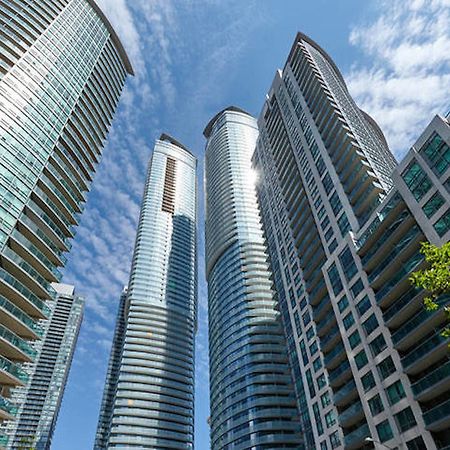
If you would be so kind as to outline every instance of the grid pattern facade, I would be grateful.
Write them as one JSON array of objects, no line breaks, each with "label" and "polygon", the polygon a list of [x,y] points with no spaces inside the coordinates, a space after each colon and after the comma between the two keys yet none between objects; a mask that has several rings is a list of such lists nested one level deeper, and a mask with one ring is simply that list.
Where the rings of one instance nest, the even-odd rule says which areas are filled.
[{"label": "grid pattern facade", "polygon": [[[449,445],[449,380],[445,340],[438,334],[445,320],[442,313],[428,314],[422,307],[423,292],[413,289],[408,280],[409,273],[425,265],[418,247],[425,239],[439,245],[449,240],[448,184],[450,153],[448,149],[449,128],[447,120],[437,117],[399,167],[386,147],[381,131],[370,117],[359,110],[349,96],[341,75],[327,54],[309,38],[299,33],[283,72],[277,73],[259,121],[260,135],[254,157],[254,165],[261,177],[258,194],[290,356],[302,422],[310,448],[324,449],[337,448],[353,449],[374,446],[366,437],[391,448],[426,449],[444,448]],[[446,305],[448,297],[439,300]]]},{"label": "grid pattern facade", "polygon": [[41,323],[44,330],[44,336],[38,343],[36,347],[38,353],[35,362],[27,364],[24,368],[29,375],[29,379],[26,386],[13,389],[11,393],[11,400],[19,404],[16,420],[2,423],[2,431],[8,438],[7,449],[19,449],[29,446],[39,450],[49,450],[59,410],[83,316],[84,298],[75,295],[73,286],[53,284],[57,294],[55,300],[47,303],[51,311],[49,318]]},{"label": "grid pattern facade", "polygon": [[206,257],[209,311],[211,430],[211,449],[235,449],[304,448],[299,424],[294,392],[288,365],[286,347],[275,299],[256,199],[255,180],[251,166],[251,159],[258,133],[255,119],[237,108],[231,107],[217,115],[205,129],[207,139],[205,167],[206,175]]},{"label": "grid pattern facade", "polygon": [[[196,179],[196,158],[179,143],[165,134],[156,143],[150,164],[143,198],[128,288],[125,318],[125,332],[115,395],[109,427],[102,425],[109,436],[106,447],[102,447],[97,439],[98,448],[134,448],[145,449],[165,448],[182,449],[193,448],[194,430],[194,340],[196,328],[197,278],[196,227],[197,202]],[[112,387],[106,385],[105,391]]]},{"label": "grid pattern facade", "polygon": [[46,1],[11,0],[0,5],[0,32],[1,36],[0,61],[0,357],[1,361],[0,378],[0,419],[11,419],[17,409],[8,399],[9,387],[23,384],[18,364],[33,361],[37,353],[30,341],[39,339],[44,333],[39,321],[47,319],[51,312],[45,301],[56,298],[50,283],[59,281],[61,277],[58,268],[66,263],[64,253],[68,251],[90,186],[127,73],[132,73],[131,67],[115,34],[94,2],[86,0]]}]

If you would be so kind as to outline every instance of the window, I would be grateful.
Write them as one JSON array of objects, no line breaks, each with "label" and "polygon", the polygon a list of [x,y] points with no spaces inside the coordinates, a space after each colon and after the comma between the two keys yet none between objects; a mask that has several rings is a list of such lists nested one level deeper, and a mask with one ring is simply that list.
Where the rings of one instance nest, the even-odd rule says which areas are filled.
[{"label": "window", "polygon": [[327,443],[328,442],[324,441],[320,443],[320,449],[323,450],[328,450]]},{"label": "window", "polygon": [[318,434],[321,435],[323,434],[323,427],[320,414],[319,407],[317,403],[314,403],[313,406],[313,410],[316,424],[317,428]]},{"label": "window", "polygon": [[364,350],[361,350],[355,357],[355,361],[358,369],[360,369],[365,366],[368,362],[368,359],[366,354]]},{"label": "window", "polygon": [[330,435],[330,440],[332,448],[333,449],[334,449],[340,446],[341,444],[338,432],[337,430]]},{"label": "window", "polygon": [[329,224],[330,223],[330,219],[329,219],[328,215],[325,215],[325,216],[320,225],[321,225],[322,230],[325,230]]},{"label": "window", "polygon": [[406,442],[407,449],[410,450],[422,450],[426,449],[426,446],[421,436],[416,437],[416,438]]},{"label": "window", "polygon": [[372,398],[368,400],[369,407],[372,415],[375,416],[384,410],[384,407],[381,399],[379,393]]},{"label": "window", "polygon": [[331,399],[328,391],[321,396],[321,402],[323,409],[331,403]]},{"label": "window", "polygon": [[342,205],[338,195],[336,191],[335,191],[331,197],[330,200],[330,204],[333,212],[336,217],[342,209]]},{"label": "window", "polygon": [[313,367],[315,372],[319,371],[322,367],[322,363],[320,357],[319,355],[319,357],[315,359],[313,363]]},{"label": "window", "polygon": [[335,414],[334,411],[330,411],[326,414],[325,415],[325,419],[327,426],[327,428],[329,428],[335,424],[336,422]]},{"label": "window", "polygon": [[341,313],[343,312],[348,305],[349,304],[348,301],[347,297],[344,295],[338,302],[338,308]]},{"label": "window", "polygon": [[391,357],[391,356],[386,357],[382,362],[377,365],[377,368],[382,379],[386,378],[390,375],[395,372],[395,366]]},{"label": "window", "polygon": [[337,268],[335,264],[333,263],[328,270],[328,274],[333,290],[333,291],[336,296],[342,291],[343,287]]},{"label": "window", "polygon": [[361,301],[357,303],[356,307],[360,316],[361,316],[369,309],[371,305],[369,297],[366,295]]},{"label": "window", "polygon": [[361,279],[358,279],[351,287],[350,289],[354,298],[355,298],[363,291],[364,287],[363,283]]},{"label": "window", "polygon": [[380,442],[385,442],[393,438],[393,433],[390,425],[388,420],[385,420],[376,426],[377,431]]},{"label": "window", "polygon": [[367,320],[362,323],[363,327],[368,337],[374,330],[376,330],[379,326],[378,321],[375,315],[376,314],[372,314]]},{"label": "window", "polygon": [[303,319],[303,323],[306,327],[311,321],[311,317],[309,313],[309,311],[307,311],[303,314],[302,319]]},{"label": "window", "polygon": [[344,212],[340,218],[338,220],[338,225],[342,235],[343,237],[350,228],[350,224],[348,220],[347,216]]},{"label": "window", "polygon": [[309,349],[310,351],[311,356],[315,354],[318,350],[318,346],[316,341],[312,343]]},{"label": "window", "polygon": [[450,209],[448,209],[438,221],[433,225],[436,231],[440,237],[444,236],[450,229]]},{"label": "window", "polygon": [[393,405],[400,401],[400,400],[406,396],[403,386],[400,380],[399,380],[387,388],[387,393],[390,405]]},{"label": "window", "polygon": [[428,192],[432,185],[431,181],[422,168],[414,159],[407,168],[402,176],[405,183],[408,187],[416,200],[416,201],[420,201],[427,192]]},{"label": "window", "polygon": [[313,381],[311,373],[312,372],[308,369],[306,372],[306,377],[311,398],[315,396],[315,390]]},{"label": "window", "polygon": [[352,349],[354,349],[361,341],[360,335],[358,331],[359,330],[355,330],[349,337],[349,342]]},{"label": "window", "polygon": [[422,155],[424,155],[431,168],[436,175],[440,176],[447,170],[450,165],[450,148],[444,141],[438,133],[434,133],[420,151]]},{"label": "window", "polygon": [[344,273],[348,281],[349,280],[357,273],[357,268],[352,255],[351,251],[348,247],[339,255],[339,259]]},{"label": "window", "polygon": [[422,208],[425,215],[429,218],[431,218],[440,208],[445,202],[442,196],[441,196],[439,192],[436,192],[426,204]]},{"label": "window", "polygon": [[307,330],[306,334],[307,338],[307,340],[310,340],[314,335],[314,330],[312,326]]},{"label": "window", "polygon": [[355,322],[352,312],[350,312],[344,317],[343,322],[344,326],[347,331]]},{"label": "window", "polygon": [[317,378],[317,384],[320,390],[322,388],[326,385],[326,379],[324,374],[322,374],[318,377]]},{"label": "window", "polygon": [[338,240],[334,239],[329,246],[328,249],[330,253],[333,253],[337,246],[338,246],[337,241]]},{"label": "window", "polygon": [[323,185],[327,195],[329,195],[331,191],[333,188],[333,183],[331,178],[329,174],[327,172],[326,174],[322,181],[323,183]]},{"label": "window", "polygon": [[369,390],[376,385],[375,380],[373,375],[371,371],[369,371],[361,378],[362,384],[365,392]]},{"label": "window", "polygon": [[387,346],[383,334],[379,334],[369,345],[372,353],[374,357],[376,356],[384,350]]},{"label": "window", "polygon": [[405,408],[405,409],[394,415],[397,425],[398,428],[400,432],[403,432],[411,428],[416,425],[416,421],[414,417],[414,415],[410,407]]}]

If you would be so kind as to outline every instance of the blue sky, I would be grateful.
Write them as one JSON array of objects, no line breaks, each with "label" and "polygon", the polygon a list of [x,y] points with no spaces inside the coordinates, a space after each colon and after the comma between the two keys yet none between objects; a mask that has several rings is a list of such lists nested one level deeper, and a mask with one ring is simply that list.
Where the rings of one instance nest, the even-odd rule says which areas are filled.
[{"label": "blue sky", "polygon": [[[359,105],[373,116],[381,126],[397,158],[402,157],[435,113],[445,113],[450,107],[450,0],[340,0],[102,0],[98,2],[115,27],[130,55],[136,74],[127,84],[75,240],[63,281],[75,284],[78,292],[86,297],[86,312],[52,446],[53,450],[92,449],[120,291],[127,281],[147,163],[155,140],[163,131],[171,134],[198,155],[201,175],[204,144],[202,132],[208,120],[221,109],[231,104],[237,105],[257,116],[277,68],[283,67],[297,30],[306,33],[320,44],[337,63]],[[203,236],[203,197],[200,179],[199,266],[199,329],[197,337],[196,412],[196,450],[209,449],[208,413],[207,318],[207,292],[204,279]]]}]

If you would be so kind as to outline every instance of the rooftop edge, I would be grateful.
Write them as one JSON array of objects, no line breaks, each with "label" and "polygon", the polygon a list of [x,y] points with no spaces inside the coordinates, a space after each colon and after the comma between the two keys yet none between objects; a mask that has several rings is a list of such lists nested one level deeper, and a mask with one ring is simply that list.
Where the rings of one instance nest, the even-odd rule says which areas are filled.
[{"label": "rooftop edge", "polygon": [[203,134],[207,140],[211,135],[212,129],[215,123],[220,116],[227,111],[238,112],[245,114],[251,117],[253,117],[251,114],[244,110],[238,107],[231,105],[230,106],[222,110],[215,115],[208,123],[203,132]]}]

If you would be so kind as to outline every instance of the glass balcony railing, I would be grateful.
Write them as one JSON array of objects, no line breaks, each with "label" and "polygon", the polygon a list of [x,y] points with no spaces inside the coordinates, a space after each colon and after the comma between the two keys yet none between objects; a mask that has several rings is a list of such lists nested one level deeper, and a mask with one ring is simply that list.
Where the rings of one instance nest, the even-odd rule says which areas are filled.
[{"label": "glass balcony railing", "polygon": [[0,369],[6,372],[25,383],[29,380],[29,375],[16,364],[13,363],[7,359],[0,355]]},{"label": "glass balcony railing", "polygon": [[18,348],[24,353],[32,359],[36,356],[37,351],[33,349],[29,343],[24,340],[13,333],[2,325],[0,323],[0,336],[13,345]]},{"label": "glass balcony railing", "polygon": [[317,325],[317,332],[319,332],[325,328],[330,325],[331,321],[334,325],[335,321],[335,318],[334,311],[332,310],[326,314],[319,322]]},{"label": "glass balcony railing", "polygon": [[383,314],[384,320],[387,321],[393,317],[400,311],[415,297],[423,290],[420,288],[411,287],[406,293],[393,303],[391,307],[388,308]]},{"label": "glass balcony railing", "polygon": [[334,395],[335,402],[338,403],[349,394],[356,389],[356,384],[353,378],[351,381],[347,383],[338,390]]},{"label": "glass balcony railing", "polygon": [[449,340],[441,335],[438,329],[434,335],[405,356],[401,361],[404,368],[408,368],[410,366],[418,360],[443,343]]},{"label": "glass balcony railing", "polygon": [[13,416],[17,414],[18,409],[15,405],[0,395],[0,409],[7,412],[9,414]]},{"label": "glass balcony railing", "polygon": [[427,426],[433,423],[446,418],[450,415],[450,399],[445,402],[435,407],[429,411],[423,414],[424,421]]},{"label": "glass balcony railing", "polygon": [[348,361],[348,360],[341,364],[336,368],[330,371],[329,372],[329,378],[330,382],[331,382],[338,378],[344,373],[348,370],[350,369],[350,365]]},{"label": "glass balcony railing", "polygon": [[394,345],[401,341],[405,337],[412,331],[420,326],[424,322],[433,314],[423,308],[422,310],[401,326],[397,331],[392,334],[392,340]]},{"label": "glass balcony railing", "polygon": [[42,337],[44,332],[42,328],[30,317],[26,314],[20,309],[11,302],[4,297],[0,295],[0,307],[4,308],[5,310],[9,312],[17,318],[29,328],[34,331],[37,335]]},{"label": "glass balcony railing", "polygon": [[2,447],[6,448],[7,445],[9,440],[9,437],[5,435],[0,435],[0,447]]},{"label": "glass balcony railing", "polygon": [[62,279],[62,274],[58,271],[54,264],[33,244],[24,236],[19,232],[15,229],[12,233],[12,237],[16,240],[22,245],[46,267],[55,277],[58,281]]},{"label": "glass balcony railing", "polygon": [[339,420],[341,424],[347,423],[349,419],[356,416],[360,416],[363,410],[362,409],[362,405],[360,401],[358,400],[339,414]]},{"label": "glass balcony railing", "polygon": [[330,362],[334,360],[338,355],[345,352],[344,346],[342,342],[339,343],[339,344],[335,346],[331,352],[327,353],[325,357],[324,358],[324,364],[328,366]]},{"label": "glass balcony railing", "polygon": [[446,378],[450,377],[450,361],[449,361],[438,368],[423,378],[412,385],[412,391],[416,396],[435,385],[441,381],[445,380]]},{"label": "glass balcony railing", "polygon": [[47,316],[50,312],[49,308],[45,304],[45,302],[40,299],[21,283],[2,268],[0,268],[0,279],[2,280],[12,287],[31,303],[39,309],[43,314]]},{"label": "glass balcony railing", "polygon": [[370,436],[370,430],[368,424],[364,424],[358,428],[354,431],[344,436],[344,440],[345,448],[356,446],[359,442],[363,442],[366,437]]},{"label": "glass balcony railing", "polygon": [[323,338],[321,336],[320,343],[321,341],[321,346],[324,347],[326,346],[328,342],[335,338],[339,333],[339,329],[337,325],[334,325]]}]

